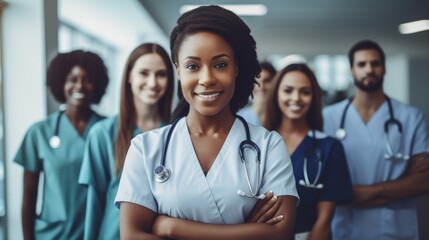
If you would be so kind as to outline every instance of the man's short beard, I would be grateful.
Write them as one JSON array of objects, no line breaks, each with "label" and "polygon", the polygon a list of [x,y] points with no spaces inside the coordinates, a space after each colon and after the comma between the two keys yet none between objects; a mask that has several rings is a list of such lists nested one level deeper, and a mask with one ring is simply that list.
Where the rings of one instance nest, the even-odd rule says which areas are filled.
[{"label": "man's short beard", "polygon": [[364,92],[369,92],[367,93],[375,92],[380,89],[382,88],[384,79],[382,78],[377,78],[377,79],[376,83],[370,85],[366,85],[362,82],[364,81],[357,81],[356,77],[355,79],[354,77],[354,83],[357,88]]}]

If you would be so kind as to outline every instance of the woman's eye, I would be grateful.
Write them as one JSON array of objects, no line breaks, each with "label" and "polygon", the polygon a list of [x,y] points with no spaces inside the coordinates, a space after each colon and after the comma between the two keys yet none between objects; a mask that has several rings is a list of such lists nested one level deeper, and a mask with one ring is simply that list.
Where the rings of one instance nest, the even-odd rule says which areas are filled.
[{"label": "woman's eye", "polygon": [[188,64],[186,67],[187,69],[194,70],[198,69],[198,66],[195,64]]},{"label": "woman's eye", "polygon": [[77,82],[77,78],[75,77],[68,77],[66,80],[67,82],[72,83],[76,83]]},{"label": "woman's eye", "polygon": [[293,91],[293,89],[284,89],[284,92],[288,94],[292,93]]},{"label": "woman's eye", "polygon": [[92,84],[93,82],[91,78],[89,78],[85,77],[84,79],[84,83],[87,84]]},{"label": "woman's eye", "polygon": [[144,76],[148,76],[149,74],[149,73],[145,71],[141,71],[143,72],[140,72],[140,75]]},{"label": "woman's eye", "polygon": [[155,75],[157,75],[157,77],[166,77],[167,75],[167,73],[165,72],[159,72]]},{"label": "woman's eye", "polygon": [[302,94],[306,96],[311,95],[311,91],[307,90],[306,91],[302,91]]},{"label": "woman's eye", "polygon": [[228,64],[224,62],[219,62],[221,63],[217,63],[215,66],[215,68],[225,68]]}]

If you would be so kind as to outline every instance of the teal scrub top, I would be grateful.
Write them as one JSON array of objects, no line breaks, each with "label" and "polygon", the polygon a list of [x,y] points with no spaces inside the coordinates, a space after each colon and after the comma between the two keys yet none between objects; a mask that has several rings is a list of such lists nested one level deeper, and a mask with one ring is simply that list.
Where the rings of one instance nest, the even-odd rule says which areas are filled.
[{"label": "teal scrub top", "polygon": [[[83,235],[83,221],[85,217],[86,189],[78,183],[78,177],[81,166],[83,155],[82,149],[85,147],[85,140],[91,127],[104,117],[94,113],[91,117],[82,135],[78,133],[69,119],[64,113],[59,119],[59,111],[47,116],[47,119],[34,124],[27,132],[21,145],[13,161],[23,166],[25,170],[35,173],[44,173],[43,188],[43,192],[39,192],[42,196],[42,206],[40,214],[36,215],[35,226],[35,235],[36,239],[82,239]],[[54,134],[55,124],[59,121],[58,135],[61,140],[61,147],[54,149],[49,144],[50,139]]]},{"label": "teal scrub top", "polygon": [[[93,239],[101,239],[105,240],[112,239],[120,239],[119,228],[119,211],[113,204],[119,185],[120,175],[115,174],[116,168],[116,162],[114,148],[114,140],[116,139],[118,130],[118,115],[104,120],[97,124],[90,132],[85,148],[84,158],[79,179],[79,183],[87,186],[88,192],[84,235],[84,239],[92,240]],[[141,133],[141,130],[136,126],[132,135],[135,136]],[[162,126],[166,124],[161,123]]]}]

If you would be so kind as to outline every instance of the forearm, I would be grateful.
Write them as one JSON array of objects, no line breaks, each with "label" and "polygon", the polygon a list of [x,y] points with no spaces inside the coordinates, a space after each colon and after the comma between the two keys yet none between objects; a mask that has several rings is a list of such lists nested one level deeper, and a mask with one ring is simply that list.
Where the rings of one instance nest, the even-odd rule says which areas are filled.
[{"label": "forearm", "polygon": [[316,222],[311,231],[309,235],[309,236],[308,240],[329,240],[330,238],[330,224],[326,223],[321,223]]},{"label": "forearm", "polygon": [[[250,240],[255,239],[288,239],[292,236],[292,231],[286,231],[279,229],[279,226],[260,223],[236,224],[225,225],[219,224],[209,224],[178,219],[170,219],[176,222],[167,237],[175,239],[186,239],[190,240],[194,239],[196,240],[201,239],[212,240],[223,239],[227,240],[229,239],[233,240],[246,239]],[[283,219],[283,221],[292,221],[289,219]]]},{"label": "forearm", "polygon": [[407,175],[397,180],[376,184],[375,186],[377,194],[377,198],[388,199],[392,201],[397,200],[419,196],[429,192],[429,172],[421,172],[419,173],[415,173],[411,175]]},{"label": "forearm", "polygon": [[330,238],[330,228],[335,209],[336,205],[336,203],[331,201],[322,201],[317,204],[317,218],[315,223],[313,227],[310,232],[308,240],[329,240]]},{"label": "forearm", "polygon": [[414,173],[405,175],[399,179],[392,181],[385,182],[372,185],[356,185],[353,187],[354,193],[354,200],[350,204],[359,207],[375,207],[387,204],[394,201],[410,198],[422,195],[429,192],[429,174],[425,172]]},{"label": "forearm", "polygon": [[23,235],[25,240],[31,240],[35,239],[35,226],[36,210],[36,206],[38,191],[39,173],[35,173],[27,171],[24,171],[24,185],[22,209],[22,223]]},{"label": "forearm", "polygon": [[264,222],[255,223],[255,222],[239,224],[211,224],[169,217],[167,216],[161,215],[157,217],[153,225],[153,233],[158,236],[165,238],[182,239],[266,239],[288,239],[292,237],[295,219],[296,203],[296,198],[289,196],[282,196],[277,198],[276,202],[273,206],[277,209],[273,216],[282,216],[281,221],[277,221],[269,224]]},{"label": "forearm", "polygon": [[35,238],[35,211],[35,206],[31,206],[31,205],[24,202],[22,208],[22,216],[21,214],[22,220],[22,224],[23,236],[25,240],[34,240]]}]

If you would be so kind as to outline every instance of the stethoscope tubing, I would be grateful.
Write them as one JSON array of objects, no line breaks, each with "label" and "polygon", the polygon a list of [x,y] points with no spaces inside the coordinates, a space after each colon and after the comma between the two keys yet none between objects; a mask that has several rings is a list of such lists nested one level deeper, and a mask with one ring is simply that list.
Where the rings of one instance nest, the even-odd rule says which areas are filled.
[{"label": "stethoscope tubing", "polygon": [[57,117],[55,127],[53,136],[50,139],[49,144],[51,148],[55,149],[60,147],[61,145],[61,140],[59,136],[59,128],[61,120],[62,117],[65,111],[65,109],[60,111]]},{"label": "stethoscope tubing", "polygon": [[[242,122],[245,129],[246,139],[240,143],[239,148],[239,153],[240,159],[243,164],[247,182],[251,195],[247,195],[242,190],[238,190],[240,196],[242,196],[261,199],[262,196],[258,194],[260,187],[261,182],[260,179],[260,150],[256,143],[252,142],[250,136],[250,131],[247,122],[242,117],[237,115],[236,117]],[[154,169],[154,173],[155,181],[159,183],[163,183],[169,179],[171,175],[171,170],[166,167],[166,157],[169,144],[173,131],[181,118],[176,118],[172,124],[167,134],[161,160],[159,165]],[[247,170],[246,161],[244,154],[245,148],[249,148],[256,152],[256,159],[257,167],[256,171],[257,179],[256,188],[254,189],[250,181],[249,175]]]},{"label": "stethoscope tubing", "polygon": [[[406,160],[410,157],[399,152],[395,153],[392,148],[389,136],[389,125],[396,125],[398,129],[400,136],[400,144],[398,149],[401,149],[403,145],[403,127],[400,121],[395,118],[392,103],[390,98],[386,95],[384,95],[388,105],[389,119],[385,121],[384,126],[384,132],[385,144],[387,152],[385,158],[390,160],[397,159],[402,159]],[[346,136],[345,125],[345,120],[348,109],[352,102],[353,97],[348,98],[348,102],[343,111],[339,127],[336,132],[336,137],[340,140],[344,140]]]}]

